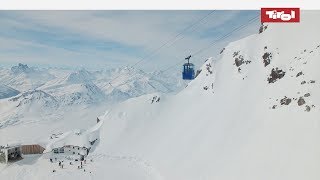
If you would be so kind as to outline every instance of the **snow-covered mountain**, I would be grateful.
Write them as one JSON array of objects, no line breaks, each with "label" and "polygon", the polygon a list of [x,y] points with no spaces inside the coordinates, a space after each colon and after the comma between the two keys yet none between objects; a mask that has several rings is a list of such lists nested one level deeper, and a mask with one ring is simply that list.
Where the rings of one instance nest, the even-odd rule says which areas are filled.
[{"label": "snow-covered mountain", "polygon": [[29,68],[28,65],[20,63],[16,66],[11,67],[11,69],[12,73],[16,74],[27,73],[25,74],[29,73],[33,73],[36,71],[32,68]]},{"label": "snow-covered mountain", "polygon": [[157,71],[153,72],[150,78],[152,82],[159,83],[163,86],[170,91],[175,92],[175,93],[180,91],[186,87],[188,83],[188,81],[186,81],[181,78],[172,78],[175,77],[181,77],[181,71],[175,71],[169,72],[171,71],[164,72],[160,71]]},{"label": "snow-covered mountain", "polygon": [[26,65],[20,63],[16,66],[14,66],[10,69],[1,69],[0,72],[0,83],[5,84],[21,92],[31,90],[37,88],[41,86],[46,82],[50,80],[55,78],[54,76],[49,73],[45,70],[41,70],[37,68],[30,67]]},{"label": "snow-covered mountain", "polygon": [[129,93],[121,91],[121,90],[115,88],[110,92],[109,92],[106,98],[107,101],[114,102],[120,102],[131,98],[131,95]]},{"label": "snow-covered mountain", "polygon": [[101,102],[105,100],[105,96],[104,92],[99,89],[95,84],[91,83],[88,83],[84,84],[74,84],[67,86],[62,87],[58,89],[62,95],[58,97],[60,101],[63,105],[83,104],[92,104]]},{"label": "snow-covered mountain", "polygon": [[8,100],[14,102],[18,102],[17,107],[21,107],[28,108],[35,105],[42,108],[45,107],[55,108],[59,106],[58,102],[57,101],[54,97],[43,91],[39,90],[31,90],[33,91],[28,91],[10,99]]},{"label": "snow-covered mountain", "polygon": [[[231,180],[254,180],[261,179],[302,180],[300,179],[316,180],[320,179],[320,133],[319,119],[320,111],[320,73],[317,69],[320,65],[320,37],[318,33],[320,22],[315,20],[320,17],[318,10],[301,13],[301,23],[291,24],[264,24],[262,32],[229,44],[218,59],[208,58],[201,68],[200,74],[184,89],[176,95],[165,95],[161,93],[153,93],[130,99],[109,108],[107,112],[99,118],[104,122],[100,133],[101,139],[97,148],[89,155],[88,159],[94,159],[85,165],[86,172],[69,166],[52,173],[57,166],[43,157],[33,160],[27,159],[9,166],[0,166],[0,176],[9,179],[102,179],[173,180],[180,179],[189,180],[208,179]],[[55,129],[78,128],[78,123],[87,122],[88,118],[75,121],[66,121],[61,124],[54,123],[40,128],[36,135],[26,130],[21,138],[38,139],[41,134],[47,136],[47,129],[55,133]],[[104,83],[97,78],[97,87],[107,92],[117,89],[123,92],[131,92],[119,81],[111,83],[114,87],[103,88]],[[16,137],[17,127],[11,126],[0,130],[2,141]],[[134,77],[130,87],[148,88],[149,79],[144,76],[136,75],[142,78],[140,87]],[[126,79],[131,81],[129,72]]]},{"label": "snow-covered mountain", "polygon": [[[73,117],[71,112],[76,111],[82,111],[84,113],[90,110],[96,113],[102,113],[102,109],[114,104],[140,95],[163,90],[167,93],[169,89],[164,87],[165,81],[155,81],[149,80],[152,75],[139,70],[130,70],[130,75],[127,69],[115,69],[95,71],[90,71],[82,69],[76,71],[56,68],[52,69],[41,69],[34,67],[30,68],[29,66],[20,63],[18,66],[14,66],[10,69],[1,69],[0,72],[3,76],[0,80],[14,86],[20,87],[20,89],[31,89],[24,91],[20,92],[6,86],[1,86],[0,90],[0,115],[0,125],[2,128],[14,125],[35,122],[33,119],[38,119],[36,122],[46,121],[55,119],[65,119],[69,117]],[[121,77],[114,80],[113,85],[120,84],[129,84],[116,87],[102,88],[111,80],[117,76]],[[181,77],[172,77],[176,79]],[[12,97],[11,99],[2,99]],[[98,109],[97,111],[91,108]]]},{"label": "snow-covered mountain", "polygon": [[0,102],[1,112],[0,110],[1,115],[0,124],[0,129],[10,126],[22,123],[29,123],[30,121],[34,122],[37,118],[36,122],[46,119],[50,116],[56,114],[59,106],[58,101],[52,96],[42,91],[38,90],[31,90],[11,98],[2,100]]},{"label": "snow-covered mountain", "polygon": [[320,178],[320,174],[317,169],[320,165],[320,128],[319,124],[320,106],[320,73],[317,68],[320,64],[320,37],[317,30],[320,26],[319,21],[314,21],[320,14],[316,12],[302,13],[303,21],[298,24],[266,24],[264,33],[256,34],[232,43],[227,46],[219,59],[209,58],[201,68],[201,72],[195,80],[188,84],[188,87],[175,96],[163,98],[157,103],[150,102],[154,95],[149,95],[131,99],[111,109],[109,113],[104,116],[105,124],[102,137],[107,137],[101,144],[97,153],[103,153],[106,149],[110,154],[129,155],[134,155],[146,160],[153,170],[152,179],[217,179],[221,180],[242,179],[248,180],[267,179],[297,180],[302,179],[316,180]]},{"label": "snow-covered mountain", "polygon": [[84,69],[81,69],[81,70],[74,72],[69,75],[66,80],[68,83],[72,83],[74,84],[79,83],[83,83],[83,82],[85,83],[91,81],[93,81],[95,78],[93,74]]},{"label": "snow-covered mountain", "polygon": [[[135,97],[150,93],[159,92],[166,93],[177,92],[185,87],[186,84],[180,80],[181,74],[170,74],[170,75],[162,73],[156,72],[151,73],[147,73],[141,70],[137,69],[130,67],[132,68],[116,69],[112,71],[108,71],[103,73],[99,72],[99,75],[95,81],[98,86],[108,94],[112,92],[116,89],[118,91],[129,95],[129,97]],[[104,73],[106,75],[100,75]]]},{"label": "snow-covered mountain", "polygon": [[0,99],[8,98],[16,95],[20,93],[20,92],[12,88],[5,85],[0,84]]},{"label": "snow-covered mountain", "polygon": [[38,88],[49,93],[50,94],[56,97],[61,104],[69,106],[75,104],[77,105],[82,104],[91,104],[98,103],[105,100],[105,93],[98,88],[93,82],[95,78],[91,73],[84,69],[78,71],[69,73],[65,76],[59,77],[48,82],[42,86]]}]

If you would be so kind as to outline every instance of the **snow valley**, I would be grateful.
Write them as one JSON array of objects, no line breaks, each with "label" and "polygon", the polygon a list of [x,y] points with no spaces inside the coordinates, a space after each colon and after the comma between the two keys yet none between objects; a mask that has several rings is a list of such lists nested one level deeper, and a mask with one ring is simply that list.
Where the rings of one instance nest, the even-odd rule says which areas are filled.
[{"label": "snow valley", "polygon": [[[70,72],[53,69],[46,70],[34,68],[21,64],[10,69],[1,70],[1,95],[4,99],[0,101],[1,112],[0,143],[4,144],[10,141],[19,140],[41,144],[45,147],[55,144],[54,139],[60,147],[67,143],[81,144],[83,139],[90,139],[92,133],[99,132],[99,142],[93,145],[82,168],[76,167],[72,163],[80,163],[67,158],[63,160],[64,168],[54,160],[50,161],[46,155],[28,156],[18,162],[7,165],[0,164],[0,177],[7,179],[80,179],[163,180],[188,179],[250,180],[265,179],[298,180],[302,179],[315,180],[320,179],[320,124],[319,120],[320,110],[320,73],[317,69],[320,65],[320,37],[318,33],[320,22],[313,19],[320,16],[318,11],[303,12],[303,22],[295,24],[263,24],[257,33],[229,44],[221,52],[220,57],[207,59],[200,69],[196,78],[185,86],[178,76],[152,76],[139,70],[125,69],[108,71],[87,71],[83,69],[75,72]],[[109,80],[120,73],[124,75],[109,87]],[[95,138],[86,142],[94,142]],[[101,114],[92,114],[93,111]]]}]

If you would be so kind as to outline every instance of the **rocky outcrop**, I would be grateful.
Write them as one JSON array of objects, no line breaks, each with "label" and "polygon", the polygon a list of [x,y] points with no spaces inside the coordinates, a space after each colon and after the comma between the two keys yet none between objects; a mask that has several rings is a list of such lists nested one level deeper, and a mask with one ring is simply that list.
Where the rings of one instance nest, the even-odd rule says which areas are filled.
[{"label": "rocky outcrop", "polygon": [[285,72],[282,70],[277,68],[273,68],[269,77],[268,78],[268,83],[273,83],[282,78],[285,76]]}]

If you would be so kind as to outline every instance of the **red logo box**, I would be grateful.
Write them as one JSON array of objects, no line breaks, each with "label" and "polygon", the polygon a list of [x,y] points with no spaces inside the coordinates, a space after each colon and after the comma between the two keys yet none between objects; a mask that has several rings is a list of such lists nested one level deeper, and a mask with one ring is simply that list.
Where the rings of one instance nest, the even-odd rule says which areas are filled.
[{"label": "red logo box", "polygon": [[261,8],[261,22],[283,23],[295,23],[300,22],[300,8]]}]

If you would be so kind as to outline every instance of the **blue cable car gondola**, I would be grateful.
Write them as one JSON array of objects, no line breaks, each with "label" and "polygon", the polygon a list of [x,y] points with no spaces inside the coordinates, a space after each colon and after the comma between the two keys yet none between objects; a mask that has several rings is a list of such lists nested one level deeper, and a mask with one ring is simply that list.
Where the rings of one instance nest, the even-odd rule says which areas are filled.
[{"label": "blue cable car gondola", "polygon": [[195,65],[189,62],[189,61],[191,57],[191,55],[186,58],[184,59],[187,60],[188,60],[188,62],[184,64],[183,63],[183,67],[182,78],[185,80],[193,80],[195,77],[194,66]]}]

